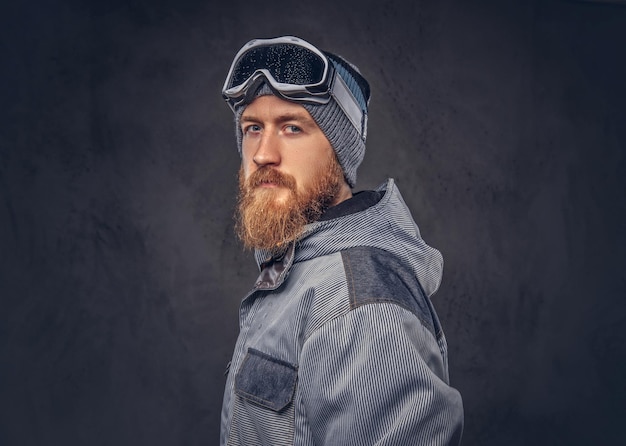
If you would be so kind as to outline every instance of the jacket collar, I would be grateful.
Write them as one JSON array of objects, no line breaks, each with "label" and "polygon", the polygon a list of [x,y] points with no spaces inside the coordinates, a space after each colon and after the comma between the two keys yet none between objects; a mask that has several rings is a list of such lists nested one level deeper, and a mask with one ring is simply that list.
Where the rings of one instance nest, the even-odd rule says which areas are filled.
[{"label": "jacket collar", "polygon": [[269,256],[264,262],[260,264],[260,274],[255,284],[255,288],[259,290],[274,290],[280,286],[287,276],[290,268],[293,263],[295,250],[295,242],[291,242],[290,244],[284,252],[278,256]]}]

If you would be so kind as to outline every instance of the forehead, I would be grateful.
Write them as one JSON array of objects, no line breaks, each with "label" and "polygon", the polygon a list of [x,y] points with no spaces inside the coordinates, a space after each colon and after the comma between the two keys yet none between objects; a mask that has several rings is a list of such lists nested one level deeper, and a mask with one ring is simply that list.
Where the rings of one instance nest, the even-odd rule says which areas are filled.
[{"label": "forehead", "polygon": [[264,95],[256,98],[245,108],[241,116],[242,120],[252,117],[258,118],[271,119],[280,116],[291,116],[303,120],[308,120],[314,122],[308,111],[301,105],[283,99],[273,95]]}]

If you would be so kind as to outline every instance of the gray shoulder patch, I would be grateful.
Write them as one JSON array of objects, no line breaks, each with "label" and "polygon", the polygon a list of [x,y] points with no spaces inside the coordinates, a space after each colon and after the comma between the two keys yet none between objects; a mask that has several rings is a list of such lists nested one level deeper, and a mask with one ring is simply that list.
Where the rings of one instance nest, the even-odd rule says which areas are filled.
[{"label": "gray shoulder patch", "polygon": [[441,327],[434,309],[430,300],[425,294],[417,278],[410,267],[395,256],[388,252],[380,249],[368,247],[357,247],[341,252],[350,294],[350,304],[353,309],[370,303],[392,303],[400,306],[415,314],[429,331],[438,339],[441,334]]}]

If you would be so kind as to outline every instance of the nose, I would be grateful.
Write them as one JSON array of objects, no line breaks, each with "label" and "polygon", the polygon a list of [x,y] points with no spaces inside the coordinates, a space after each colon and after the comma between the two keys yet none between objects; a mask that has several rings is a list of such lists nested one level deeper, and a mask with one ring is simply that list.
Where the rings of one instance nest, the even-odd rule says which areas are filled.
[{"label": "nose", "polygon": [[270,131],[264,131],[258,142],[258,145],[253,156],[254,163],[258,166],[272,165],[276,166],[280,164],[280,151],[278,146],[279,142],[277,137]]}]

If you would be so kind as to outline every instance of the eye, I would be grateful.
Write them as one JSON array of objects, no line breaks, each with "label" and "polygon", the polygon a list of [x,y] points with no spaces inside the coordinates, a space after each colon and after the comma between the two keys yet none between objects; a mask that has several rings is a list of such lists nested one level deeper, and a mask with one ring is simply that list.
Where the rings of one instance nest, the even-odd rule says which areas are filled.
[{"label": "eye", "polygon": [[258,133],[261,131],[261,127],[259,125],[255,124],[252,124],[244,126],[243,131],[244,135],[247,134],[253,133],[254,134]]},{"label": "eye", "polygon": [[285,128],[285,132],[288,133],[294,134],[303,132],[301,131],[303,130],[299,127],[295,125],[287,125]]}]

